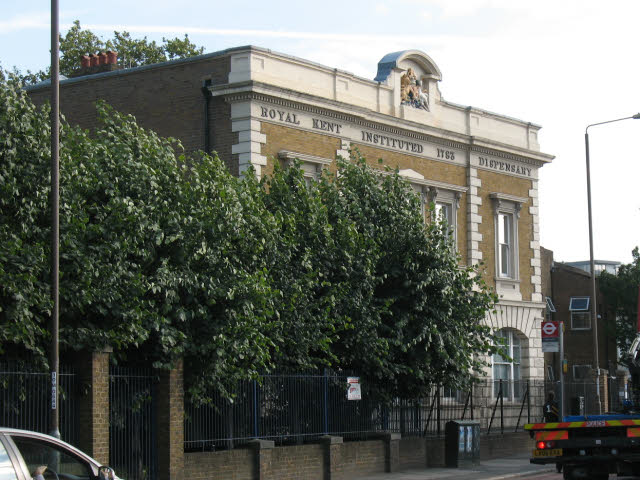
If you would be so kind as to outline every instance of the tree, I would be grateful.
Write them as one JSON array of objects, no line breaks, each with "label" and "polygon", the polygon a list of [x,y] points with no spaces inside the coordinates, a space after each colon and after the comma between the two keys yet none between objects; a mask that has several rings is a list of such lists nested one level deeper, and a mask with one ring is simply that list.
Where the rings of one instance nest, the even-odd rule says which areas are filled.
[{"label": "tree", "polygon": [[339,161],[340,176],[322,181],[320,189],[341,248],[336,254],[335,275],[343,281],[345,295],[340,299],[338,309],[351,324],[341,334],[334,351],[343,368],[361,372],[379,396],[413,398],[426,394],[434,384],[459,385],[473,373],[479,374],[483,365],[476,355],[493,352],[490,331],[482,320],[497,300],[490,292],[476,267],[460,267],[460,259],[450,245],[444,222],[425,223],[419,200],[408,183],[395,172],[381,173],[372,169],[358,153],[354,152],[351,162]]},{"label": "tree", "polygon": [[[191,168],[179,153],[180,144],[140,128],[130,116],[118,114],[102,103],[99,107],[100,123],[95,138],[62,122],[60,160],[61,199],[60,204],[60,292],[61,316],[60,339],[62,350],[113,346],[117,359],[135,358],[150,361],[159,367],[170,365],[175,358],[184,354],[192,393],[196,398],[213,389],[227,394],[236,382],[272,367],[269,335],[273,295],[259,259],[270,232],[275,229],[244,180],[233,177],[218,158],[203,155],[191,162]],[[49,285],[50,223],[49,208],[49,110],[34,107],[16,80],[3,77],[0,81],[0,156],[3,165],[0,181],[0,348],[28,350],[32,358],[45,364],[50,312]]]},{"label": "tree", "polygon": [[[632,252],[633,259],[631,263],[620,266],[616,275],[611,274],[605,271],[601,273],[598,279],[600,289],[603,294],[606,305],[615,315],[615,336],[617,344],[621,352],[627,352],[637,333],[638,305],[638,300],[640,285],[640,253],[637,246]],[[629,360],[623,357],[622,362]]]},{"label": "tree", "polygon": [[[177,357],[184,357],[187,388],[194,399],[205,401],[216,391],[230,398],[237,382],[277,368],[304,370],[327,367],[362,374],[371,393],[385,399],[425,395],[434,382],[455,385],[482,367],[477,355],[494,351],[484,317],[495,301],[475,267],[461,268],[441,222],[425,223],[419,200],[397,172],[372,169],[355,151],[351,161],[338,160],[339,176],[326,174],[318,181],[307,182],[300,167],[276,168],[272,176],[259,180],[250,173],[241,178],[233,177],[219,158],[202,153],[186,159],[177,140],[161,138],[137,125],[135,119],[99,103],[99,124],[94,136],[62,121],[60,159],[61,200],[60,205],[60,339],[63,350],[113,347],[115,359],[152,361],[156,367],[168,367]],[[17,77],[0,75],[0,291],[0,349],[21,348],[45,364],[51,303],[49,297],[49,108],[36,109],[20,87]]]},{"label": "tree", "polygon": [[[192,43],[186,34],[182,39],[177,37],[172,39],[163,38],[162,43],[158,44],[154,41],[149,42],[146,37],[139,39],[131,38],[130,33],[125,31],[121,32],[115,31],[113,38],[104,41],[90,30],[82,29],[79,20],[75,20],[72,26],[64,36],[60,35],[60,75],[69,76],[79,69],[81,56],[108,50],[117,51],[119,58],[119,63],[128,68],[199,55],[204,52],[204,47],[199,47]],[[34,73],[27,71],[25,75],[17,72],[23,84],[32,84],[50,78],[50,66],[45,69]]]}]

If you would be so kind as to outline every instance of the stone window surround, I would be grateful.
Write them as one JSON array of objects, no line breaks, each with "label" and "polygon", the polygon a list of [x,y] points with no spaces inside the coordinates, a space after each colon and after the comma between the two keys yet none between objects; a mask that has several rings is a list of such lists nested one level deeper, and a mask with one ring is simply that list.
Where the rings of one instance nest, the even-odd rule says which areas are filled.
[{"label": "stone window surround", "polygon": [[460,201],[462,197],[462,193],[467,193],[469,188],[437,181],[425,180],[422,182],[423,196],[423,204],[440,203],[451,205],[451,209],[452,217],[451,221],[452,237],[452,243],[457,251],[458,239],[458,216],[457,212],[460,206]]},{"label": "stone window surround", "polygon": [[[496,289],[498,294],[506,298],[521,300],[521,294],[519,290],[520,279],[519,276],[519,252],[518,221],[522,206],[529,199],[499,192],[493,192],[489,195],[493,202],[494,209],[495,265],[495,273]],[[499,273],[500,271],[499,258],[499,238],[498,234],[499,222],[499,214],[504,214],[511,215],[512,223],[513,246],[511,254],[512,267],[513,271],[511,277],[501,277]]]},{"label": "stone window surround", "polygon": [[288,167],[292,165],[295,159],[298,159],[302,164],[302,168],[304,173],[304,177],[311,179],[318,180],[323,170],[333,163],[333,160],[326,158],[316,156],[287,150],[282,150],[278,152],[278,158],[283,161],[284,165]]}]

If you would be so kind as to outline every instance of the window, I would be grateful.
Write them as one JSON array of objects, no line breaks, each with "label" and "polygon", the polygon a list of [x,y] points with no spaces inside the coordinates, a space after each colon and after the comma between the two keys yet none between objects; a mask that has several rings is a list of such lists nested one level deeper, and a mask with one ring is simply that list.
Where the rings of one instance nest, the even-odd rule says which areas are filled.
[{"label": "window", "polygon": [[[522,204],[527,201],[527,199],[505,194],[493,192],[490,196],[494,203],[495,227],[496,263],[496,277],[499,279],[504,279],[517,281],[519,277],[518,258],[518,219]],[[499,290],[503,285],[497,285]]]},{"label": "window", "polygon": [[509,329],[503,329],[496,332],[497,341],[503,346],[505,355],[499,353],[493,354],[494,395],[498,396],[500,389],[500,380],[502,380],[502,390],[503,398],[508,399],[515,399],[521,397],[521,345],[521,341],[515,330]]},{"label": "window", "polygon": [[591,365],[573,365],[572,369],[573,371],[573,376],[574,380],[586,380],[590,378]]},{"label": "window", "polygon": [[570,300],[569,311],[589,311],[589,305],[590,297],[571,297]]},{"label": "window", "polygon": [[459,208],[462,195],[466,190],[461,187],[433,182],[428,182],[424,189],[425,193],[425,200],[427,204],[433,204],[434,210],[434,218],[431,220],[440,221],[444,221],[448,227],[447,236],[455,249],[457,242],[457,212]]},{"label": "window", "polygon": [[11,460],[4,446],[0,440],[0,480],[17,480],[17,476]]},{"label": "window", "polygon": [[513,215],[509,214],[501,213],[498,216],[498,264],[499,268],[498,272],[500,277],[514,278],[514,263],[513,252],[514,248],[513,229]]},{"label": "window", "polygon": [[64,448],[42,440],[12,435],[13,440],[24,460],[31,475],[40,466],[48,466],[44,475],[45,479],[54,478],[66,478],[85,479],[87,480],[95,478],[95,473],[89,463],[77,457],[71,452],[63,450]]},{"label": "window", "polygon": [[311,184],[312,180],[317,180],[319,179],[323,169],[328,167],[332,162],[332,160],[324,158],[306,154],[283,150],[278,153],[278,157],[283,161],[284,166],[291,166],[295,160],[299,160],[301,162],[301,166],[307,186]]},{"label": "window", "polygon": [[572,330],[586,330],[591,328],[591,317],[589,309],[590,307],[590,297],[571,297],[570,300],[569,310],[571,313],[571,326]]}]

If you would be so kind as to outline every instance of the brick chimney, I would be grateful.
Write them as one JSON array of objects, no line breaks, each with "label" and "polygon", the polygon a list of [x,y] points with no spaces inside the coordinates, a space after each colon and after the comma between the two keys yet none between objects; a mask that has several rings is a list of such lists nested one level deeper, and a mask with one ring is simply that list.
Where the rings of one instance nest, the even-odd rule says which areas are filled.
[{"label": "brick chimney", "polygon": [[111,71],[118,70],[122,68],[117,62],[117,52],[111,51],[101,52],[97,54],[91,53],[88,55],[82,55],[80,58],[80,68],[74,71],[69,77],[77,77],[84,76]]}]

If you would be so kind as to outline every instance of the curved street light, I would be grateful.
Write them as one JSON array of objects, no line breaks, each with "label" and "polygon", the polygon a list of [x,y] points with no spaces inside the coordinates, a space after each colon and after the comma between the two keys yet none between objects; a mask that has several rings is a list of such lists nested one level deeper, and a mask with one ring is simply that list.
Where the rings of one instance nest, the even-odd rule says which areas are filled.
[{"label": "curved street light", "polygon": [[586,127],[585,132],[586,163],[587,185],[588,209],[589,238],[590,250],[591,291],[591,317],[593,333],[593,344],[596,373],[596,391],[599,413],[602,413],[602,407],[600,395],[600,374],[599,361],[598,338],[597,312],[596,301],[596,287],[594,261],[593,234],[592,221],[591,191],[590,170],[589,143],[588,129],[594,126],[617,122],[629,119],[640,119],[640,112],[634,115],[617,119],[591,124]]}]

